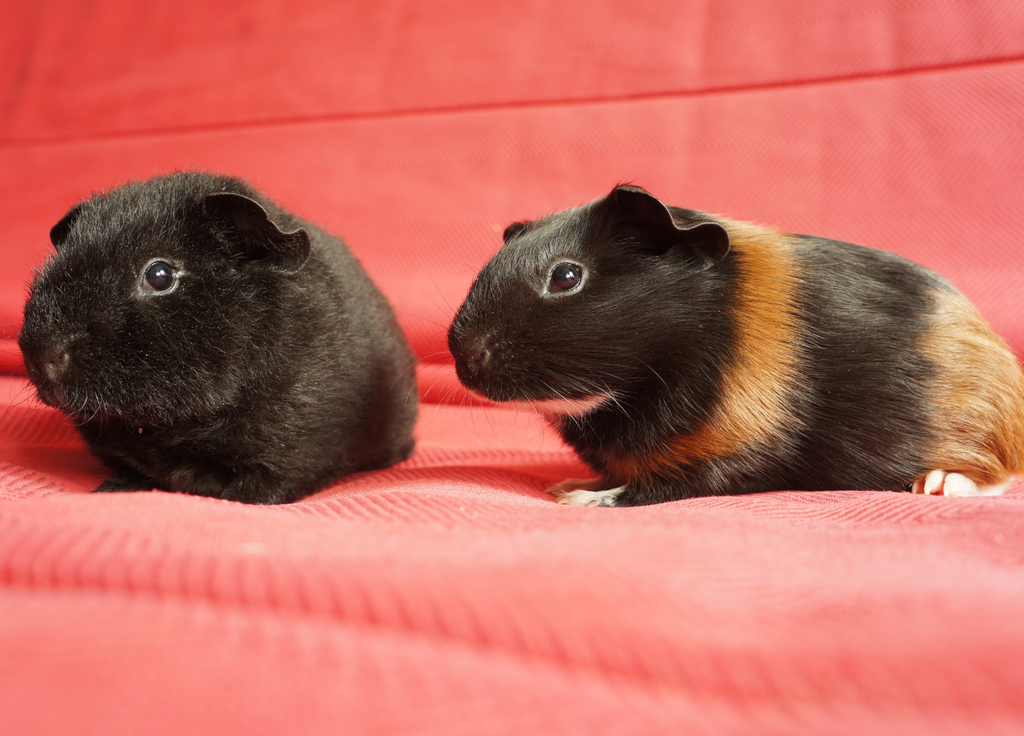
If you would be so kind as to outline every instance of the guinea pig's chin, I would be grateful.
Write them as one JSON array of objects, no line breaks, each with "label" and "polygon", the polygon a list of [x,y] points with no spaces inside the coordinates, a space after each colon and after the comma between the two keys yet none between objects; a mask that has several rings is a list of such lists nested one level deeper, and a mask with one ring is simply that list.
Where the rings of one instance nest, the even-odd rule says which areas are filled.
[{"label": "guinea pig's chin", "polygon": [[65,413],[69,413],[58,392],[51,385],[41,382],[33,381],[36,391],[37,398],[44,404],[62,411]]},{"label": "guinea pig's chin", "polygon": [[468,381],[460,379],[463,385],[471,394],[487,402],[506,405],[530,400],[521,396],[519,392],[512,388],[506,383],[502,381]]},{"label": "guinea pig's chin", "polygon": [[514,403],[533,410],[550,417],[581,417],[599,409],[609,403],[615,401],[615,396],[610,392],[576,398],[559,398],[551,399],[519,400]]},{"label": "guinea pig's chin", "polygon": [[44,404],[56,409],[69,416],[74,416],[82,412],[82,407],[75,407],[72,403],[58,387],[47,381],[34,381],[37,398]]},{"label": "guinea pig's chin", "polygon": [[486,393],[482,390],[469,388],[471,393],[497,405],[513,406],[534,411],[551,418],[562,416],[575,417],[581,417],[615,401],[616,397],[611,391],[595,395],[569,398],[538,398],[510,395],[504,392],[499,396],[492,392]]},{"label": "guinea pig's chin", "polygon": [[87,390],[76,391],[72,389],[62,387],[51,382],[43,380],[34,382],[38,399],[43,403],[58,410],[74,420],[111,418],[116,417],[120,419],[135,421],[137,417],[129,417],[127,412],[122,411],[99,398],[91,395]]}]

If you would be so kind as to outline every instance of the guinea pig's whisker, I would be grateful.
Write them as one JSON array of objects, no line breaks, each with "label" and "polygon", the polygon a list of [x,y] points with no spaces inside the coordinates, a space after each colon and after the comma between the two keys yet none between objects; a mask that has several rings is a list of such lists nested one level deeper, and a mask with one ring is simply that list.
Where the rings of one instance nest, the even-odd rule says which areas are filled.
[{"label": "guinea pig's whisker", "polygon": [[[388,388],[389,391],[393,389],[397,383],[411,371],[415,371],[418,361],[415,361],[404,368],[398,375]],[[409,391],[415,390],[416,386],[415,380]]]},{"label": "guinea pig's whisker", "polygon": [[[448,326],[446,323],[441,323],[423,316],[423,315],[413,312],[403,311],[396,313],[409,317],[417,319],[421,321],[435,326],[440,328],[440,333],[435,333],[435,336],[442,333],[446,334]],[[437,307],[436,303],[434,306]]]},{"label": "guinea pig's whisker", "polygon": [[[406,393],[404,401],[404,405],[408,405],[410,399],[413,395],[417,393],[418,388],[415,384],[411,387],[410,387]],[[389,390],[393,389],[398,379],[389,388]]]},{"label": "guinea pig's whisker", "polygon": [[[433,277],[431,277],[431,282],[441,299],[444,303],[448,310],[447,314],[453,317],[457,310],[449,303],[445,294],[440,288]],[[421,291],[426,296],[428,295],[421,290]]]}]

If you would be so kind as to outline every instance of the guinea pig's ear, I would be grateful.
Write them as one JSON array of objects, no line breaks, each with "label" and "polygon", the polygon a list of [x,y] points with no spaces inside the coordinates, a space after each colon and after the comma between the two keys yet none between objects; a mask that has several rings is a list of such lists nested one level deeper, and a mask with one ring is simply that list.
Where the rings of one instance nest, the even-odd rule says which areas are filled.
[{"label": "guinea pig's ear", "polygon": [[505,244],[509,243],[515,238],[527,230],[533,223],[529,221],[524,221],[522,222],[515,222],[506,227],[503,233],[503,240]]},{"label": "guinea pig's ear", "polygon": [[311,245],[307,232],[302,228],[290,233],[283,232],[270,219],[265,209],[253,199],[236,193],[225,192],[207,195],[203,201],[205,212],[222,221],[249,258],[256,261],[263,261],[286,273],[297,273],[310,257]]},{"label": "guinea pig's ear", "polygon": [[50,233],[50,239],[52,244],[58,249],[66,242],[73,224],[80,214],[84,205],[82,202],[73,207],[64,215],[60,221],[51,228]]},{"label": "guinea pig's ear", "polygon": [[716,222],[706,221],[688,223],[682,226],[677,226],[678,234],[678,243],[693,250],[697,255],[703,259],[706,265],[710,266],[723,260],[730,250],[730,241],[728,233],[722,225]]},{"label": "guinea pig's ear", "polygon": [[655,253],[663,253],[675,246],[683,247],[710,266],[722,260],[729,253],[730,245],[728,233],[721,224],[710,221],[689,222],[682,225],[677,224],[668,207],[655,197],[641,188],[627,185],[619,185],[604,199],[611,216],[617,223],[643,229],[648,234]]}]

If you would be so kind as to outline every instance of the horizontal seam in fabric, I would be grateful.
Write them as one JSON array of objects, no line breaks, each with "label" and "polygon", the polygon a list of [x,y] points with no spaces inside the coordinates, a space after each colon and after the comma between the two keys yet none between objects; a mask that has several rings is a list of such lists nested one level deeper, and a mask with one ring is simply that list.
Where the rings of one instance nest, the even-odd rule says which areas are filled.
[{"label": "horizontal seam in fabric", "polygon": [[955,71],[994,66],[1010,65],[1024,61],[1024,55],[1015,55],[949,64],[931,65],[879,72],[867,72],[785,81],[738,85],[727,85],[690,90],[670,90],[611,96],[601,96],[560,99],[528,100],[389,110],[275,118],[271,119],[198,124],[172,128],[155,128],[107,132],[77,136],[58,136],[36,139],[12,139],[0,141],[0,150],[11,149],[56,147],[81,143],[129,141],[150,138],[182,136],[322,124],[440,116],[458,114],[472,114],[506,110],[528,110],[546,108],[573,107],[738,94],[776,89],[791,89],[885,79],[910,77],[944,71]]}]

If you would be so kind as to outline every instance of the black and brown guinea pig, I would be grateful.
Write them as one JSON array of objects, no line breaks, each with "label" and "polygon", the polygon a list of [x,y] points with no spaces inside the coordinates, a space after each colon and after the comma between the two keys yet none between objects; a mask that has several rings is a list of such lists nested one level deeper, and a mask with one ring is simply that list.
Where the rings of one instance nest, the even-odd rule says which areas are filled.
[{"label": "black and brown guinea pig", "polygon": [[412,354],[388,303],[341,240],[286,212],[239,179],[198,172],[182,172],[124,185],[76,204],[49,232],[56,251],[32,282],[19,341],[28,373],[42,401],[68,414],[92,451],[114,472],[97,491],[127,491],[157,488],[250,503],[282,503],[298,499],[351,472],[387,467],[411,455],[417,402]]},{"label": "black and brown guinea pig", "polygon": [[480,271],[448,334],[460,381],[492,401],[521,403],[542,411],[568,444],[602,477],[594,481],[569,480],[550,489],[561,503],[630,507],[698,496],[782,490],[875,489],[951,495],[996,494],[1024,469],[1024,378],[1019,361],[966,298],[941,277],[894,254],[828,239],[783,233],[698,212],[667,206],[643,189],[622,185],[588,205],[506,228],[503,249]]}]

